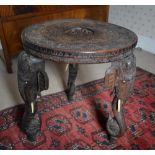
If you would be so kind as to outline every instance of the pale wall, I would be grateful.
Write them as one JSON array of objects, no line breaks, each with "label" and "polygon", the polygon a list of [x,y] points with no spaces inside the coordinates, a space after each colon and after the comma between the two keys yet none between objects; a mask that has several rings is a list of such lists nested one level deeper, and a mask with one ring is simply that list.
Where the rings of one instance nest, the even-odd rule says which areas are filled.
[{"label": "pale wall", "polygon": [[133,31],[137,34],[139,39],[138,43],[138,47],[144,48],[143,49],[155,54],[155,6],[143,6],[137,5],[139,6],[133,5],[120,5],[122,6],[116,5],[112,6],[110,6],[109,17],[109,22],[123,26]]}]

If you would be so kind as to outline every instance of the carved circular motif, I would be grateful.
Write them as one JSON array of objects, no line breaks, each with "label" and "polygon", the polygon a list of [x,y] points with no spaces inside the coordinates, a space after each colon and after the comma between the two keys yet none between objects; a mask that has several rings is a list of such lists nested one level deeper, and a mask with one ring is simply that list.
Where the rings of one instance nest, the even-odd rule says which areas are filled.
[{"label": "carved circular motif", "polygon": [[46,40],[47,39],[55,43],[55,46],[53,46],[54,49],[65,50],[71,50],[90,51],[99,49],[99,46],[101,46],[100,49],[101,51],[103,48],[102,44],[104,43],[108,44],[108,42],[114,38],[118,38],[119,36],[118,32],[108,28],[108,26],[104,26],[104,29],[100,28],[99,30],[99,25],[97,26],[93,25],[95,24],[86,23],[88,22],[84,23],[78,22],[70,24],[70,22],[65,22],[58,25],[57,23],[42,28],[41,31],[42,36],[44,36]]},{"label": "carved circular motif", "polygon": [[75,27],[71,28],[65,31],[65,33],[69,35],[78,36],[78,37],[81,36],[89,35],[94,33],[94,31],[90,29],[86,28],[78,27]]}]

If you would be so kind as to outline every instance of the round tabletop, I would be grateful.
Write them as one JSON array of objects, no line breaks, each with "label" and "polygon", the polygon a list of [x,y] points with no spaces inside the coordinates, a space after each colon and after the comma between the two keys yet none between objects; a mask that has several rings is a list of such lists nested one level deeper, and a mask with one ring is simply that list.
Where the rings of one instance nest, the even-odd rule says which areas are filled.
[{"label": "round tabletop", "polygon": [[40,58],[49,59],[54,61],[70,63],[96,63],[109,62],[124,58],[130,54],[132,49],[136,46],[137,42],[137,37],[135,33],[123,27],[112,24],[93,20],[71,19],[65,19],[61,20],[55,20],[42,23],[30,26],[23,30],[22,35],[22,40],[24,49],[27,53]]}]

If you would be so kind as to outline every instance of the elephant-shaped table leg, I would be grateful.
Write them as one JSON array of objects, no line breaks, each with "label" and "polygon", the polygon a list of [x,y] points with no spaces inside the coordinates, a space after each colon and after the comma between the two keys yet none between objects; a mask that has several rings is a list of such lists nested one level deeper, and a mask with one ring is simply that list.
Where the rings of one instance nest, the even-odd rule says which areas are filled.
[{"label": "elephant-shaped table leg", "polygon": [[[107,123],[107,129],[112,139],[116,139],[118,137],[123,135],[127,128],[126,129],[126,125],[123,112],[123,106],[126,102],[127,100],[130,96],[133,90],[134,82],[136,71],[136,61],[135,57],[133,53],[131,53],[131,55],[125,58],[119,62],[113,62],[112,65],[111,69],[114,70],[115,67],[115,74],[116,75],[112,77],[115,77],[113,81],[116,81],[111,84],[113,84],[111,88],[115,89],[114,90],[114,98],[112,102],[112,106],[113,118],[111,114],[109,114],[109,117]],[[110,72],[108,68],[108,70],[108,75]]]},{"label": "elephant-shaped table leg", "polygon": [[69,64],[69,71],[68,84],[67,83],[68,87],[67,92],[68,100],[71,101],[75,92],[75,82],[78,70],[78,64]]},{"label": "elephant-shaped table leg", "polygon": [[23,52],[19,55],[18,60],[18,83],[19,91],[25,103],[25,111],[22,120],[22,130],[27,134],[27,138],[32,141],[34,141],[35,140],[37,135],[40,133],[41,125],[41,116],[37,111],[37,106],[36,99],[39,94],[40,96],[41,91],[46,90],[48,89],[49,83],[48,77],[45,71],[45,61],[41,59],[28,55],[26,52]]}]

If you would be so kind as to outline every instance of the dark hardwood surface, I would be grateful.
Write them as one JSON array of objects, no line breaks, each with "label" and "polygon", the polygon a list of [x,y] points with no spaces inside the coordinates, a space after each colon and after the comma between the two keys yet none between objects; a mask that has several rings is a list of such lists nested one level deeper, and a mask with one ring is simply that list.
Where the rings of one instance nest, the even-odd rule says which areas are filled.
[{"label": "dark hardwood surface", "polygon": [[35,24],[25,29],[22,34],[22,40],[24,48],[27,53],[40,58],[49,59],[54,61],[58,61],[69,63],[100,63],[107,62],[116,61],[116,59],[122,59],[122,57],[126,57],[137,44],[137,37],[135,33],[123,27],[105,22],[101,22],[96,20],[70,19],[66,19],[62,20],[54,20],[46,22],[39,24]]},{"label": "dark hardwood surface", "polygon": [[33,24],[55,19],[75,18],[86,19],[94,19],[102,21],[108,21],[108,18],[109,6],[102,5],[98,6],[81,5],[77,6],[59,5],[60,6],[52,5],[33,5],[35,6],[27,5],[23,6],[9,5],[0,6],[0,37],[3,49],[4,57],[6,65],[7,70],[10,74],[12,71],[11,63],[13,57],[18,54],[23,50],[21,39],[21,33],[25,27],[26,27]]}]

